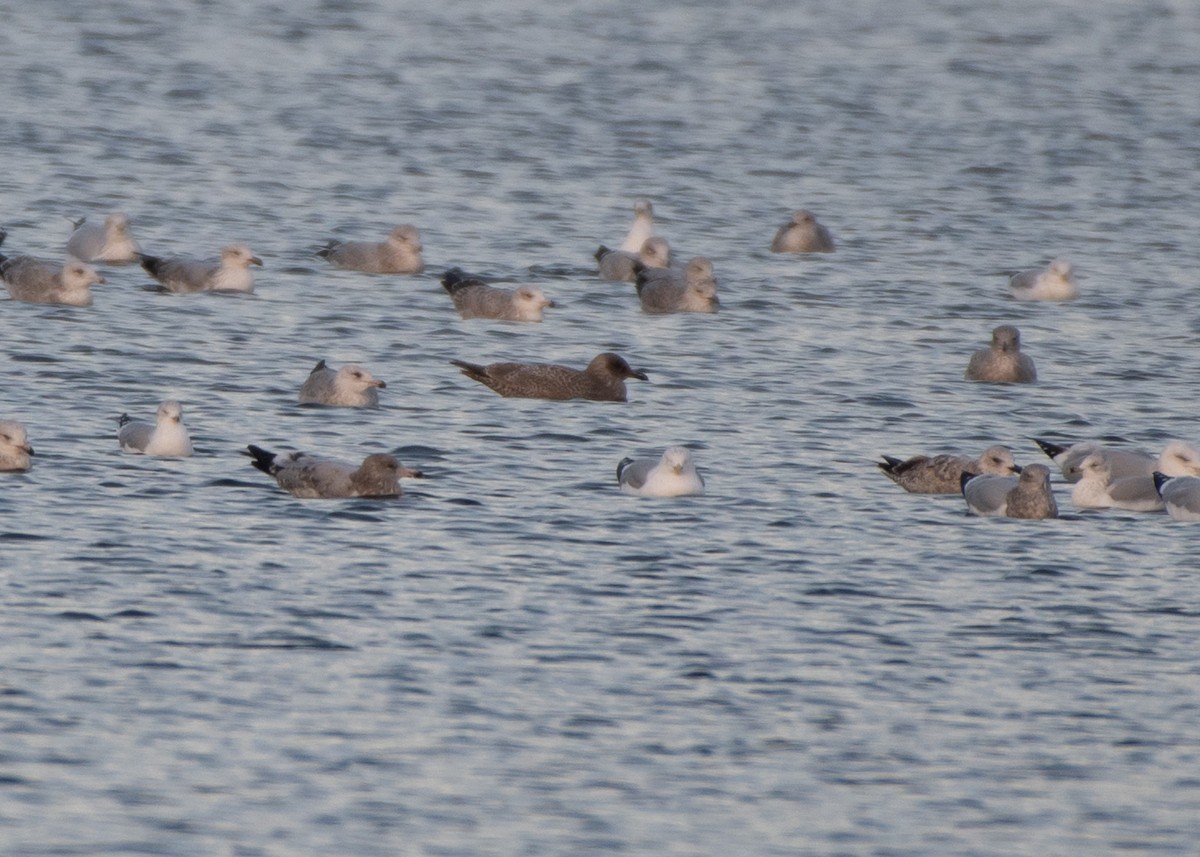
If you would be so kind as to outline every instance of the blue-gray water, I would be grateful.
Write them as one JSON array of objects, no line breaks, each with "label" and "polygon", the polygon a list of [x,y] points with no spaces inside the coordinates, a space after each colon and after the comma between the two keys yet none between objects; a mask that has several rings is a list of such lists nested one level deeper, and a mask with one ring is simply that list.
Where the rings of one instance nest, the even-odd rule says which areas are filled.
[{"label": "blue-gray water", "polygon": [[[0,300],[1,416],[23,419],[38,453],[33,471],[0,480],[0,847],[6,855],[897,855],[1194,854],[1200,834],[1200,633],[1195,530],[1158,514],[1076,513],[1056,480],[1063,520],[1028,522],[968,518],[961,498],[906,496],[873,468],[879,454],[978,450],[1003,441],[1026,463],[1042,457],[1029,438],[1116,437],[1153,450],[1173,436],[1196,442],[1200,13],[1192,2],[934,2],[699,4],[480,2],[10,2],[0,2],[0,220],[11,232],[4,251],[61,254],[72,217],[125,210],[148,252],[203,254],[242,240],[265,260],[253,297],[159,296],[140,269],[108,267],[92,308],[72,311]],[[713,258],[724,302],[719,316],[644,316],[629,285],[595,280],[590,253],[621,238],[642,195],[678,253]],[[292,500],[237,454],[247,442],[354,458],[385,448],[431,476],[396,502]],[[505,400],[458,375],[447,359],[584,361],[612,349],[651,373],[623,405]],[[541,326],[458,320],[437,279],[448,265],[542,286],[560,305]],[[429,271],[416,278],[335,272],[312,253],[327,237],[374,238],[406,220],[421,227]],[[677,443],[691,445],[710,486],[704,498],[639,501],[615,491],[616,461]],[[316,359],[361,362],[389,383],[378,411],[298,409],[293,397]],[[198,455],[178,462],[120,454],[111,419],[123,411],[146,417],[163,397],[182,400]],[[998,323],[1018,323],[1042,380],[1026,388],[962,382],[967,357]],[[1017,305],[1006,296],[1006,275],[1060,255],[1076,263],[1084,295],[1071,305]],[[779,257],[766,251],[775,228],[798,206],[816,210],[840,243],[831,257]]]}]

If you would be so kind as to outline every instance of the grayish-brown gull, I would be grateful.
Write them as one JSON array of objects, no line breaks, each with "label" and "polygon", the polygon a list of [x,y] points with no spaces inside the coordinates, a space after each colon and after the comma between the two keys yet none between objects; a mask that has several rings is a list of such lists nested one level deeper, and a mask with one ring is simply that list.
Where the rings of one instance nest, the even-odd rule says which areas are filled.
[{"label": "grayish-brown gull", "polygon": [[814,214],[807,210],[798,210],[793,215],[791,220],[777,231],[770,248],[773,253],[795,253],[834,252],[835,245],[829,230],[818,222]]},{"label": "grayish-brown gull", "polygon": [[386,389],[386,383],[373,377],[364,367],[354,364],[347,364],[335,370],[326,365],[326,361],[322,359],[314,367],[300,389],[298,398],[299,404],[314,404],[344,407],[378,407],[378,389]]},{"label": "grayish-brown gull", "polygon": [[400,477],[424,478],[421,472],[402,467],[391,454],[377,453],[366,456],[360,465],[356,465],[336,460],[314,457],[302,452],[279,454],[249,444],[243,454],[251,457],[253,466],[274,478],[279,486],[297,498],[310,499],[329,499],[363,497],[394,497],[402,494]]},{"label": "grayish-brown gull", "polygon": [[483,318],[515,321],[542,322],[544,308],[555,306],[554,302],[547,298],[540,287],[532,285],[522,285],[512,290],[494,287],[456,267],[447,271],[441,281],[463,319]]},{"label": "grayish-brown gull", "polygon": [[201,260],[180,256],[169,257],[141,256],[141,266],[162,285],[164,290],[175,293],[191,293],[211,291],[253,292],[253,276],[249,269],[251,265],[262,266],[262,261],[245,245],[235,244],[222,248],[219,260]]},{"label": "grayish-brown gull", "polygon": [[178,401],[168,400],[161,403],[157,409],[154,423],[134,420],[124,413],[118,419],[117,439],[123,451],[159,457],[186,457],[192,455],[193,449],[188,432],[182,421],[182,408]]},{"label": "grayish-brown gull", "polygon": [[106,216],[102,224],[88,223],[86,218],[72,221],[74,229],[67,242],[66,253],[79,261],[118,264],[130,263],[139,260],[140,248],[131,231],[128,216],[120,211]]},{"label": "grayish-brown gull", "polygon": [[532,398],[555,400],[585,399],[597,401],[625,402],[627,398],[625,379],[632,378],[647,380],[646,372],[633,370],[625,360],[615,353],[606,352],[598,355],[582,370],[556,364],[507,362],[479,365],[457,360],[450,360],[469,378],[485,385],[503,397]]},{"label": "grayish-brown gull", "polygon": [[331,239],[318,254],[339,268],[369,273],[414,274],[423,271],[422,245],[419,230],[411,224],[402,224],[393,228],[387,238],[381,242],[343,242]]},{"label": "grayish-brown gull", "polygon": [[976,351],[971,357],[964,376],[965,380],[995,383],[1033,383],[1038,379],[1033,359],[1020,351],[1020,334],[1017,327],[1010,325],[1002,325],[993,329],[991,347]]},{"label": "grayish-brown gull", "polygon": [[656,314],[682,312],[714,313],[719,309],[717,286],[711,261],[704,257],[693,257],[682,270],[673,268],[640,268],[637,274],[636,287],[643,312]]},{"label": "grayish-brown gull", "polygon": [[982,516],[1004,516],[1013,518],[1040,519],[1057,517],[1058,511],[1049,481],[1050,471],[1046,465],[1032,464],[1023,468],[1019,476],[976,475],[964,474],[962,478],[962,492],[970,511],[974,514]]},{"label": "grayish-brown gull", "polygon": [[645,268],[669,268],[671,256],[669,242],[664,238],[655,236],[648,239],[636,254],[622,250],[613,250],[601,244],[594,256],[598,264],[599,275],[602,279],[616,281],[635,282],[639,262]]},{"label": "grayish-brown gull", "polygon": [[624,493],[652,497],[676,497],[702,494],[706,485],[697,470],[689,450],[682,446],[673,446],[666,449],[660,458],[623,458],[617,465],[617,480],[620,488]]},{"label": "grayish-brown gull", "polygon": [[32,303],[60,305],[82,307],[93,303],[91,285],[106,283],[105,279],[93,267],[74,259],[68,259],[64,265],[27,255],[0,256],[0,276],[5,282],[10,296],[15,300]]},{"label": "grayish-brown gull", "polygon": [[29,442],[26,427],[17,420],[0,420],[0,472],[22,472],[30,469],[32,463],[31,458],[34,454],[34,450]]},{"label": "grayish-brown gull", "polygon": [[976,458],[951,454],[911,457],[906,460],[884,455],[884,461],[876,464],[888,478],[911,493],[945,494],[960,494],[963,474],[1011,475],[1021,473],[1021,468],[1015,464],[1011,451],[1006,446],[996,445],[986,449]]}]

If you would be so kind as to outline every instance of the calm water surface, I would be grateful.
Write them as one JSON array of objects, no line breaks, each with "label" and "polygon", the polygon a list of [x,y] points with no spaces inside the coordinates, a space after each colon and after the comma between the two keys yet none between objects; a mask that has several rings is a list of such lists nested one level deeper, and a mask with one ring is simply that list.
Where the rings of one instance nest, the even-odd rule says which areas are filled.
[{"label": "calm water surface", "polygon": [[[7,855],[896,855],[1195,854],[1200,832],[1200,618],[1194,530],[1160,514],[1076,513],[1059,483],[1060,521],[974,520],[959,498],[906,496],[874,470],[876,457],[1011,445],[1022,463],[1041,458],[1030,438],[1107,437],[1154,449],[1173,436],[1200,443],[1196,419],[1200,10],[1186,2],[952,2],[698,4],[480,2],[442,7],[396,2],[1,2],[0,212],[9,251],[60,255],[73,217],[125,210],[148,252],[208,255],[236,239],[265,259],[252,297],[157,295],[140,269],[109,267],[90,310],[0,302],[1,416],[23,419],[38,453],[33,471],[1,480],[0,543],[0,851]],[[623,236],[640,195],[679,254],[712,257],[724,302],[717,317],[643,316],[628,285],[596,280],[590,254]],[[247,443],[354,458],[385,449],[430,475],[399,501],[296,502],[237,455]],[[650,373],[625,406],[504,400],[458,375],[448,359],[583,362],[613,349]],[[536,281],[560,304],[541,326],[459,320],[437,280],[450,264],[508,281]],[[401,221],[420,225],[429,271],[417,277],[373,277],[332,270],[313,252],[327,237],[374,238]],[[707,496],[681,501],[638,501],[615,491],[616,461],[678,443],[692,446],[709,483]],[[181,462],[121,455],[112,418],[124,411],[147,418],[164,397],[182,400],[198,454]],[[361,362],[389,383],[376,412],[299,409],[294,396],[313,362]],[[998,323],[1017,323],[1042,380],[1028,389],[962,383],[965,360]],[[1084,297],[1068,305],[1017,305],[1006,296],[1006,275],[1062,255],[1076,263]],[[775,228],[798,206],[816,210],[840,242],[833,256],[783,259],[766,251]]]}]

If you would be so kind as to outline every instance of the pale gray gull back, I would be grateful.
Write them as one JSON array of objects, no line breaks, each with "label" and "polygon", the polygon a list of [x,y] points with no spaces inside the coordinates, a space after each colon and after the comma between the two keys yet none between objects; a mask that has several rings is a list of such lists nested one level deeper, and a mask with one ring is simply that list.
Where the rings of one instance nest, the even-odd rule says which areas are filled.
[{"label": "pale gray gull back", "polygon": [[160,457],[186,457],[192,455],[193,449],[188,432],[182,421],[182,407],[177,401],[168,400],[161,403],[157,410],[155,424],[133,420],[126,413],[119,416],[117,436],[121,449],[128,452]]},{"label": "pale gray gull back", "polygon": [[668,241],[661,237],[650,237],[636,254],[622,250],[613,250],[601,244],[594,256],[598,264],[599,277],[604,280],[635,282],[639,263],[646,268],[667,268],[670,264],[670,247]]},{"label": "pale gray gull back", "polygon": [[1014,518],[1034,519],[1055,518],[1059,514],[1049,481],[1050,471],[1046,465],[1032,464],[1022,469],[1019,476],[970,475],[965,473],[962,478],[962,493],[969,509],[973,514],[983,516],[1004,516]]},{"label": "pale gray gull back", "polygon": [[712,313],[718,310],[717,286],[711,261],[704,257],[693,257],[683,270],[671,268],[640,268],[637,273],[636,288],[643,312],[655,314],[682,312]]},{"label": "pale gray gull back", "polygon": [[325,360],[320,360],[311,371],[301,388],[298,398],[299,404],[314,404],[344,407],[376,407],[378,403],[378,389],[386,389],[386,383],[373,377],[365,368],[355,364],[344,365],[335,370],[327,366]]},{"label": "pale gray gull back", "polygon": [[234,244],[222,248],[219,260],[199,260],[183,256],[167,257],[141,256],[141,266],[162,285],[164,290],[175,293],[193,293],[210,291],[253,292],[253,276],[249,269],[250,265],[262,266],[262,261],[246,245]]},{"label": "pale gray gull back", "polygon": [[83,262],[99,262],[113,264],[122,264],[137,261],[140,256],[140,248],[131,231],[128,216],[120,211],[106,216],[102,224],[88,223],[86,217],[72,222],[75,227],[67,242],[66,250],[69,255]]},{"label": "pale gray gull back", "polygon": [[1167,512],[1172,519],[1179,521],[1200,522],[1200,477],[1192,476],[1172,477],[1156,471],[1153,476],[1157,490],[1164,503]]},{"label": "pale gray gull back", "polygon": [[1079,289],[1069,262],[1064,259],[1055,259],[1044,269],[1032,270],[1019,273],[1010,278],[1009,289],[1014,298],[1025,301],[1068,301],[1079,297]]},{"label": "pale gray gull back", "polygon": [[689,450],[681,446],[673,446],[666,449],[660,458],[624,458],[617,464],[617,479],[620,490],[626,493],[650,497],[669,497],[698,495],[704,493],[705,483],[696,468]]}]

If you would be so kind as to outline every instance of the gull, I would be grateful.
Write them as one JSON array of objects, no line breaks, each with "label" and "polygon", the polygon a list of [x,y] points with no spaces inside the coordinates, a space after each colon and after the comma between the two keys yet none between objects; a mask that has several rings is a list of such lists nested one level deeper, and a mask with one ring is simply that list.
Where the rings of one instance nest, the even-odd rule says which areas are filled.
[{"label": "gull", "polygon": [[222,291],[253,292],[253,277],[249,269],[250,265],[262,266],[262,261],[246,245],[234,244],[222,248],[219,260],[199,260],[181,256],[169,257],[141,256],[141,266],[162,285],[164,290],[175,293],[193,293],[207,291]]},{"label": "gull", "polygon": [[1157,490],[1153,474],[1157,472],[1169,477],[1200,476],[1200,452],[1182,440],[1173,440],[1165,446],[1157,461],[1151,465],[1149,475],[1144,473],[1117,478],[1114,474],[1109,455],[1102,449],[1084,457],[1079,464],[1080,478],[1072,490],[1072,501],[1079,509],[1114,508],[1130,511],[1155,511],[1163,508],[1163,501]]},{"label": "gull", "polygon": [[63,265],[28,255],[0,256],[0,277],[5,281],[10,296],[15,300],[34,303],[82,307],[91,305],[93,301],[90,287],[95,284],[103,284],[107,281],[91,266],[70,258]]},{"label": "gull", "polygon": [[516,321],[542,322],[544,308],[555,306],[554,302],[546,297],[541,288],[531,285],[523,285],[511,290],[490,286],[477,277],[470,275],[456,267],[448,270],[441,281],[463,319],[482,318]]},{"label": "gull", "polygon": [[348,407],[378,407],[378,389],[386,389],[386,383],[373,377],[367,370],[356,364],[345,365],[336,370],[326,366],[326,361],[322,359],[313,368],[301,388],[298,399],[300,404],[313,404]]},{"label": "gull", "polygon": [[134,420],[124,413],[118,418],[117,437],[122,451],[160,457],[186,457],[191,455],[193,450],[189,435],[182,421],[182,408],[178,401],[168,400],[161,403],[156,412],[155,424]]},{"label": "gull", "polygon": [[829,230],[823,225],[819,223],[812,212],[803,209],[795,212],[790,221],[779,229],[774,238],[770,248],[772,252],[785,253],[835,252],[835,245]]},{"label": "gull", "polygon": [[140,256],[140,247],[132,235],[128,216],[120,211],[106,216],[102,224],[88,224],[86,217],[71,221],[74,227],[66,246],[67,254],[83,262],[98,262],[115,264],[130,263],[138,260]]},{"label": "gull", "polygon": [[961,489],[969,509],[973,514],[983,516],[1004,516],[1012,518],[1035,519],[1056,518],[1058,511],[1049,482],[1050,470],[1046,465],[1032,464],[1023,468],[1019,476],[963,475]]},{"label": "gull", "polygon": [[615,353],[606,352],[598,355],[582,370],[555,364],[506,362],[480,365],[457,360],[449,361],[459,367],[464,375],[487,386],[503,397],[534,398],[553,400],[585,399],[597,401],[628,401],[624,380],[628,378],[647,380],[646,372],[633,370],[625,360]]},{"label": "gull", "polygon": [[651,202],[645,199],[637,199],[634,206],[635,219],[619,249],[632,253],[638,253],[646,241],[654,235],[653,208]]},{"label": "gull", "polygon": [[666,449],[660,458],[624,458],[617,464],[617,479],[620,490],[626,493],[642,496],[663,497],[698,495],[704,492],[704,480],[697,471],[688,448],[680,446],[673,446]]},{"label": "gull", "polygon": [[302,452],[295,452],[281,455],[249,444],[243,453],[252,459],[252,465],[275,479],[279,487],[299,498],[395,497],[402,493],[399,478],[424,478],[421,472],[402,467],[391,454],[377,453],[366,456],[360,465],[356,465],[336,460],[314,457]]},{"label": "gull", "polygon": [[594,255],[599,267],[599,275],[601,279],[617,281],[636,282],[637,262],[647,268],[665,268],[670,266],[670,247],[666,238],[652,237],[645,241],[640,249],[635,253],[622,250],[613,250],[602,244]]},{"label": "gull", "polygon": [[693,257],[682,271],[670,268],[640,268],[637,274],[636,287],[643,312],[656,314],[679,312],[713,313],[718,310],[717,286],[710,260],[704,257]]},{"label": "gull", "polygon": [[1108,446],[1093,440],[1077,442],[1066,446],[1035,438],[1035,442],[1052,461],[1059,466],[1064,477],[1068,482],[1077,483],[1082,477],[1080,465],[1084,458],[1093,453],[1100,454],[1107,460],[1113,480],[1136,476],[1150,476],[1156,468],[1175,475],[1187,475],[1191,472],[1190,468],[1200,462],[1200,453],[1184,441],[1176,440],[1167,443],[1158,457],[1141,450],[1130,450]]},{"label": "gull", "polygon": [[1009,283],[1009,290],[1015,299],[1025,301],[1068,301],[1079,297],[1078,284],[1074,278],[1070,263],[1064,259],[1055,259],[1044,269],[1021,272],[1011,277]]},{"label": "gull", "polygon": [[34,450],[28,440],[27,430],[23,424],[15,420],[0,420],[0,472],[21,472],[29,470],[32,464],[31,458],[34,454]]},{"label": "gull", "polygon": [[1020,352],[1020,334],[1017,327],[1010,325],[1002,325],[993,329],[991,347],[976,351],[971,357],[964,376],[965,380],[998,383],[1032,383],[1037,381],[1035,365],[1031,357]]},{"label": "gull", "polygon": [[1184,476],[1172,477],[1156,471],[1153,475],[1156,488],[1170,517],[1176,521],[1200,522],[1200,477],[1192,476]]},{"label": "gull", "polygon": [[409,223],[395,226],[383,242],[343,242],[331,239],[323,249],[317,251],[319,255],[340,268],[368,273],[413,274],[423,271],[422,247],[419,230]]},{"label": "gull", "polygon": [[955,494],[960,492],[963,474],[978,475],[982,474],[999,475],[1020,474],[1021,468],[1014,463],[1011,451],[1006,446],[996,445],[986,449],[976,459],[961,455],[943,454],[932,456],[915,456],[905,460],[885,455],[877,465],[887,477],[910,493]]}]

